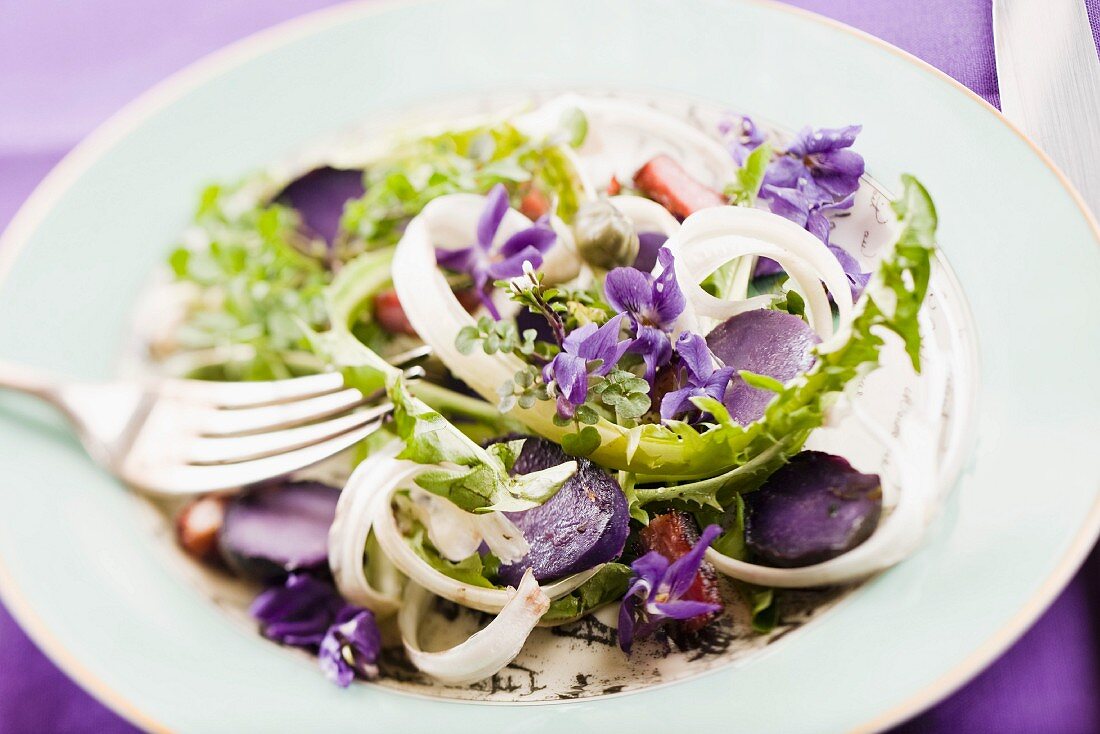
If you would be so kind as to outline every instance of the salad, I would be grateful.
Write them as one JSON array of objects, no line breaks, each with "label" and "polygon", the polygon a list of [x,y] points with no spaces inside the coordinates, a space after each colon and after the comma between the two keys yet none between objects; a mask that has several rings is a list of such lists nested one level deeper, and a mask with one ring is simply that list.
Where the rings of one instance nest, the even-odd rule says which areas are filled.
[{"label": "salad", "polygon": [[[905,355],[905,369],[921,371],[922,309],[929,286],[937,216],[929,195],[915,178],[904,175],[889,211],[896,220],[893,245],[870,267],[829,239],[835,221],[852,207],[866,171],[857,147],[861,127],[812,128],[785,136],[732,113],[708,131],[643,105],[616,99],[565,95],[549,102],[370,141],[353,165],[338,155],[288,175],[263,173],[203,191],[192,227],[169,259],[179,313],[149,346],[162,370],[216,380],[265,380],[336,369],[372,403],[390,402],[393,416],[381,429],[325,469],[233,494],[199,497],[177,515],[178,540],[193,557],[264,586],[249,610],[265,638],[315,653],[325,675],[340,685],[378,677],[383,650],[397,648],[404,664],[442,684],[460,686],[488,679],[515,659],[535,629],[575,624],[595,613],[612,633],[623,665],[643,646],[656,651],[697,649],[731,608],[740,607],[758,634],[776,625],[782,591],[854,583],[903,559],[918,543],[928,516],[933,470],[856,406],[855,393],[889,348]],[[889,458],[894,477],[857,469],[845,456],[805,447],[817,430],[860,421]],[[441,649],[423,642],[425,625],[443,602],[482,613],[480,629]]]}]

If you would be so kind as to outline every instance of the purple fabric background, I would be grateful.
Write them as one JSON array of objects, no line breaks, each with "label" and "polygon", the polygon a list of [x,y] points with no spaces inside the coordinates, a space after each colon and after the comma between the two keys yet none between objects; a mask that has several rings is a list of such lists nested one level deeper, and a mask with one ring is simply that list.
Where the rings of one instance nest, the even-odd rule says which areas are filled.
[{"label": "purple fabric background", "polygon": [[[327,0],[105,0],[95,2],[0,0],[0,199],[0,226],[4,226],[39,180],[82,137],[115,110],[160,79],[205,54],[261,28],[332,3]],[[986,671],[949,699],[901,727],[898,732],[995,732],[999,734],[1087,734],[1100,732],[1100,553],[1095,552],[1075,579],[1033,629]],[[791,4],[827,15],[872,33],[911,52],[952,75],[996,105],[998,100],[988,0],[790,0]],[[133,728],[77,688],[37,650],[0,606],[0,734],[32,732],[133,732]],[[1100,0],[1087,0],[1094,36],[1100,47]]]}]

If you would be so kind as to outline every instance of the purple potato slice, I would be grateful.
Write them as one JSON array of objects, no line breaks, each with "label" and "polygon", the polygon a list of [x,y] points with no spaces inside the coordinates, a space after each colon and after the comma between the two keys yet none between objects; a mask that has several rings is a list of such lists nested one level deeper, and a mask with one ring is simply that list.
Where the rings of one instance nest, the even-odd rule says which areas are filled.
[{"label": "purple potato slice", "polygon": [[295,209],[301,217],[303,231],[306,235],[322,237],[331,247],[337,236],[345,204],[350,200],[362,197],[365,192],[362,169],[338,169],[326,166],[312,170],[289,183],[273,200],[278,203]]},{"label": "purple potato slice", "polygon": [[328,534],[333,521],[340,490],[317,482],[289,482],[277,485],[258,488],[233,498],[228,504],[218,542],[220,552],[230,569],[241,576],[266,582],[278,581],[291,572],[327,572]]},{"label": "purple potato slice", "polygon": [[617,481],[600,467],[587,459],[567,456],[559,446],[547,440],[532,437],[527,439],[513,469],[514,473],[523,474],[548,468],[575,459],[578,463],[578,470],[552,498],[542,505],[526,511],[506,514],[523,533],[530,546],[530,551],[520,562],[499,567],[499,576],[504,583],[516,586],[528,567],[539,582],[586,570],[619,557],[623,550],[629,531],[629,518],[627,501]]},{"label": "purple potato slice", "polygon": [[[722,362],[738,371],[742,370],[771,377],[784,384],[808,370],[815,361],[810,349],[821,341],[811,328],[799,317],[783,311],[760,309],[735,315],[713,329],[707,336],[708,347]],[[761,418],[774,394],[766,390],[751,387],[735,374],[728,387],[723,401],[734,420],[744,426]]]},{"label": "purple potato slice", "polygon": [[806,566],[829,560],[855,548],[873,533],[880,519],[882,507],[881,481],[878,475],[860,473],[841,457],[817,451],[802,451],[772,475],[758,490],[745,494],[745,540],[753,558],[764,565],[788,568]]}]

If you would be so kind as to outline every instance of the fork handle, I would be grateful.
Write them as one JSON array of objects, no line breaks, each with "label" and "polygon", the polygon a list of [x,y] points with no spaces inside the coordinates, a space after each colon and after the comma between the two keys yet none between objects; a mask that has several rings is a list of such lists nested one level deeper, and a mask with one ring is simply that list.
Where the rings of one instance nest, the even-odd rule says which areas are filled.
[{"label": "fork handle", "polygon": [[7,388],[35,396],[51,402],[56,402],[58,383],[52,378],[35,369],[0,359],[0,388]]}]

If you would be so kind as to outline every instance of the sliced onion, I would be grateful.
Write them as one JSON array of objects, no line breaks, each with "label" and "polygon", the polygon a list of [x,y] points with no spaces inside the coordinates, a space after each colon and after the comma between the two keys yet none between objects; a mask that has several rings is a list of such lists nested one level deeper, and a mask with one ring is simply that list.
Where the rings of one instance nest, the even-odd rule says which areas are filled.
[{"label": "sliced onion", "polygon": [[777,215],[758,209],[730,206],[704,209],[688,217],[667,245],[675,254],[677,278],[690,306],[682,319],[682,328],[701,329],[700,319],[721,321],[742,312],[765,306],[771,297],[730,300],[718,299],[702,290],[700,284],[710,273],[732,260],[760,256],[772,258],[782,265],[805,300],[810,324],[823,340],[832,336],[834,331],[832,314],[825,288],[837,304],[842,324],[850,319],[853,305],[849,283],[839,263],[823,243],[798,225]]},{"label": "sliced onion", "polygon": [[477,552],[483,542],[503,563],[516,563],[529,552],[529,546],[522,533],[508,517],[499,512],[480,514],[466,512],[448,500],[412,486],[410,494],[414,508],[428,532],[429,538],[441,555],[449,560],[458,562]]},{"label": "sliced onion", "polygon": [[416,584],[409,584],[404,595],[403,605],[398,617],[398,623],[406,653],[411,661],[419,670],[444,683],[456,685],[475,682],[491,676],[509,663],[518,655],[530,634],[550,605],[550,600],[528,570],[524,575],[517,589],[504,592],[509,597],[496,616],[489,624],[455,647],[437,652],[425,652],[420,648],[419,637],[420,622],[428,611],[432,598],[431,592]]},{"label": "sliced onion", "polygon": [[[389,504],[394,492],[405,487],[422,493],[411,481],[429,466],[395,458],[402,448],[401,441],[394,441],[377,451],[357,467],[349,479],[341,496],[329,537],[329,563],[338,589],[347,600],[384,615],[394,612],[399,607],[404,568],[411,568],[413,577],[440,595],[459,603],[469,596],[478,602],[468,606],[495,613],[508,601],[504,590],[478,588],[481,594],[437,571],[419,557],[407,543],[397,527]],[[468,543],[476,551],[482,541],[516,561],[527,553],[527,544],[521,533],[507,517],[500,513],[473,515],[450,505],[473,521],[461,521],[450,513],[437,524],[425,524],[434,545],[438,541],[447,546],[453,560],[469,557],[469,552],[457,559],[458,543]],[[568,594],[593,576],[601,566],[547,584],[545,590],[553,599]],[[364,563],[364,551],[372,534],[382,552],[368,560],[378,586],[368,580]],[[448,533],[459,527],[470,536],[460,542],[448,537]],[[440,531],[433,535],[436,525]]]},{"label": "sliced onion", "polygon": [[[350,602],[367,608],[379,615],[390,615],[399,608],[401,591],[404,581],[400,573],[383,553],[365,559],[365,552],[372,529],[372,519],[376,513],[375,507],[389,495],[379,491],[380,487],[390,486],[413,475],[419,465],[399,461],[394,458],[402,448],[400,442],[393,442],[379,450],[356,468],[347,482],[338,502],[335,517],[329,533],[329,563],[337,588],[342,596]],[[377,587],[367,579],[365,560],[375,572]]]}]

